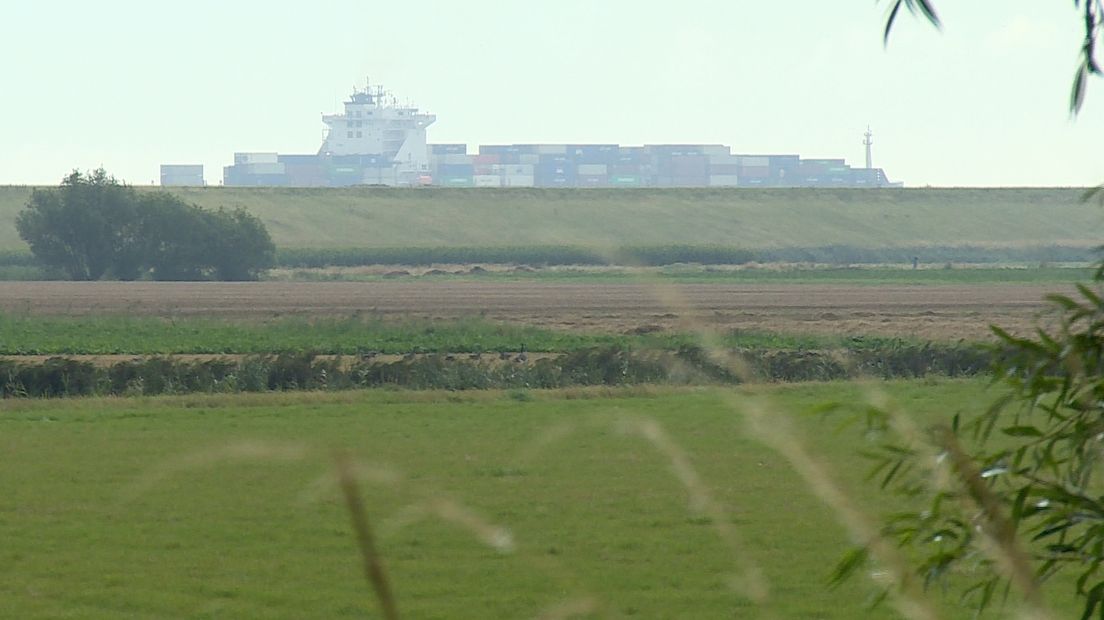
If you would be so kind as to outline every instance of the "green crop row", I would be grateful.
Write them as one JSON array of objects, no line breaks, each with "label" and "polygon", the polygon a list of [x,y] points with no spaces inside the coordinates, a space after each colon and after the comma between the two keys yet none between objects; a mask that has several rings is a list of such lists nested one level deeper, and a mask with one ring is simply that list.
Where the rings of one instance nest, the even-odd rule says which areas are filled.
[{"label": "green crop row", "polygon": [[[612,346],[661,349],[674,349],[697,341],[693,334],[666,332],[618,334],[556,331],[537,327],[494,323],[475,318],[447,322],[413,321],[394,322],[353,317],[328,319],[285,318],[253,322],[194,318],[170,319],[151,317],[37,317],[0,314],[0,355],[78,355],[259,354],[310,351],[330,355],[430,353],[473,353],[497,351],[567,352],[595,346]],[[775,349],[811,349],[856,348],[907,343],[895,339],[874,337],[858,338],[784,334],[737,330],[724,335],[724,344],[729,347]]]}]

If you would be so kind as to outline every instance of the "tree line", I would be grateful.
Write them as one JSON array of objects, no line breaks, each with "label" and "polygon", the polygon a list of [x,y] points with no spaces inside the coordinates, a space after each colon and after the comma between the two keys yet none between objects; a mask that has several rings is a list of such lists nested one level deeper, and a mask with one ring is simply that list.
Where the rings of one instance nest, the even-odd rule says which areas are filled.
[{"label": "tree line", "polygon": [[165,192],[140,192],[118,181],[101,168],[88,173],[76,171],[66,176],[58,188],[34,190],[26,207],[17,217],[16,224],[20,237],[27,242],[34,256],[43,266],[59,270],[72,280],[97,280],[107,278],[126,280],[145,278],[179,281],[198,280],[254,280],[275,262],[275,247],[267,230],[260,220],[243,209],[202,209]]}]

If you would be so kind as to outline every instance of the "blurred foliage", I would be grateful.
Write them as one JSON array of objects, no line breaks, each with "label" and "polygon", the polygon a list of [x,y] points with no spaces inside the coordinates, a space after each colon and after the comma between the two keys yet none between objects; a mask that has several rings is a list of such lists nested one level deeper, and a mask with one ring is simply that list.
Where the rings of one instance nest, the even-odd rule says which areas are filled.
[{"label": "blurred foliage", "polygon": [[[918,572],[925,585],[952,588],[965,583],[961,595],[983,609],[992,603],[996,594],[1018,589],[1032,606],[1038,606],[1038,585],[1063,570],[1076,571],[1076,594],[1084,599],[1084,618],[1104,608],[1104,498],[1098,474],[1104,452],[1104,302],[1099,291],[1104,278],[1103,266],[1092,286],[1078,285],[1078,296],[1050,295],[1056,328],[1038,331],[1034,338],[1018,338],[994,327],[1002,343],[995,348],[995,377],[1008,390],[989,410],[965,419],[956,414],[950,425],[910,430],[897,412],[873,406],[867,413],[867,430],[878,442],[867,455],[875,463],[870,475],[886,490],[907,498],[907,504],[918,508],[888,516],[881,534],[919,557]],[[840,581],[864,565],[866,549],[860,549],[840,563],[835,578]]]}]

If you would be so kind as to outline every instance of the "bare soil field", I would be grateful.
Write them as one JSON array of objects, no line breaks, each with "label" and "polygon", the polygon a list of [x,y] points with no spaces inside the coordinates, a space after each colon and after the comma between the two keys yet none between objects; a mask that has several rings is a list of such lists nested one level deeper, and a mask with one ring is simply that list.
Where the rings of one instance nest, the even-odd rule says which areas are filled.
[{"label": "bare soil field", "polygon": [[641,328],[685,329],[696,327],[830,334],[878,334],[931,339],[984,338],[989,335],[988,324],[995,323],[1019,333],[1034,326],[1047,293],[1072,291],[1072,287],[1061,285],[989,285],[867,286],[816,284],[749,285],[705,284],[585,284],[469,281],[465,282],[255,282],[244,283],[76,282],[0,282],[0,312],[24,315],[110,315],[199,316],[222,318],[269,318],[279,316],[365,316],[381,318],[449,319],[476,316],[491,320],[538,325],[550,328],[595,331],[622,331]]}]

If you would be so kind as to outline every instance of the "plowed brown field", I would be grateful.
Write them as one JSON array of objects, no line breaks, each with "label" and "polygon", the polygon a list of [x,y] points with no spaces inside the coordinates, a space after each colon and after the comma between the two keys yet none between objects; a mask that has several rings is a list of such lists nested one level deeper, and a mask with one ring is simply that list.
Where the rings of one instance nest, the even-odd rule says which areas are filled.
[{"label": "plowed brown field", "polygon": [[900,335],[931,339],[984,338],[991,322],[1022,333],[1033,325],[1047,293],[1067,290],[1063,285],[979,285],[869,286],[841,285],[733,285],[583,284],[467,281],[463,282],[262,282],[240,283],[0,282],[0,312],[36,315],[136,315],[259,318],[290,315],[327,316],[359,314],[384,318],[453,318],[474,316],[562,329],[617,331],[649,326],[684,329],[691,325],[809,333]]}]

